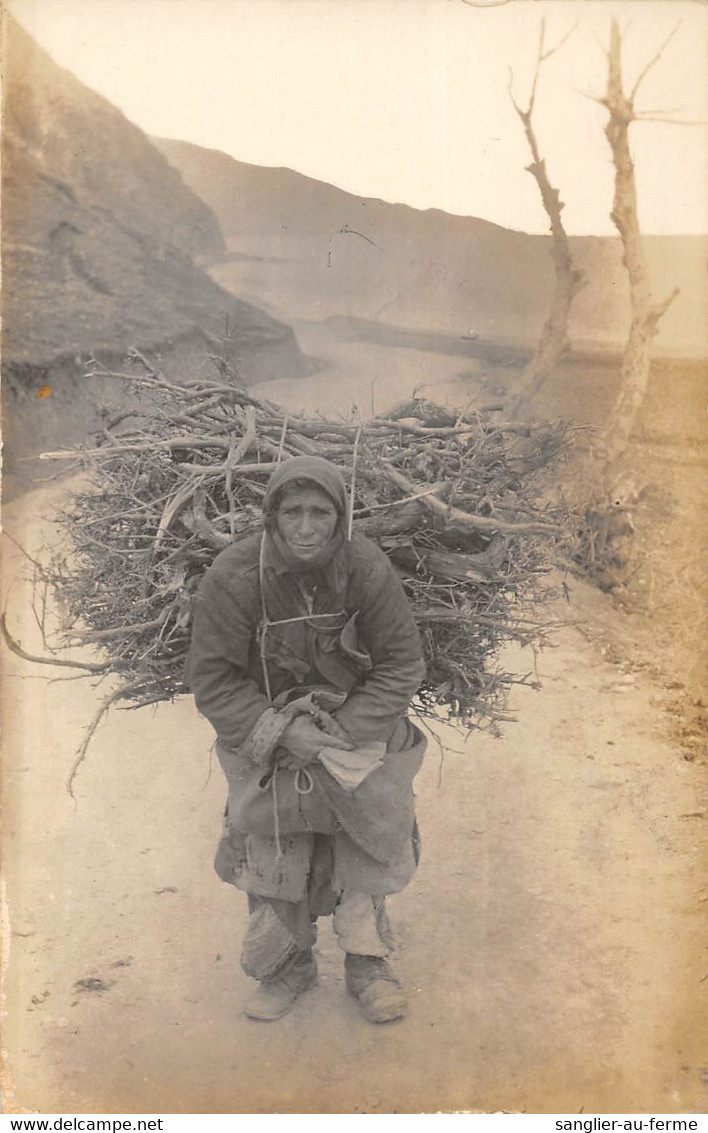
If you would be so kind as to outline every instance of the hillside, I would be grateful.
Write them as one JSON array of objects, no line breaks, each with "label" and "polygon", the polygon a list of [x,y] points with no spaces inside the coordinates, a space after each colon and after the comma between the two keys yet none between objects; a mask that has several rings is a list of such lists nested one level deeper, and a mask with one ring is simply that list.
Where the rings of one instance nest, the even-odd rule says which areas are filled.
[{"label": "hillside", "polygon": [[[245,382],[303,372],[304,364],[291,328],[256,307],[235,298],[215,283],[196,261],[224,257],[225,247],[218,219],[146,137],[113,106],[55,64],[7,14],[4,19],[3,228],[3,387],[5,426],[5,472],[17,472],[16,459],[80,439],[96,425],[98,409],[107,398],[124,399],[127,392],[81,381],[83,362],[92,355],[115,363],[132,344],[147,352],[176,355],[185,365],[203,364],[207,351],[222,342],[227,324],[230,332],[229,354]],[[51,401],[35,400],[42,390],[51,390]]]},{"label": "hillside", "polygon": [[127,340],[148,346],[194,332],[220,338],[227,312],[233,326],[250,342],[287,337],[290,333],[263,313],[234,302],[193,263],[193,256],[218,256],[225,251],[219,223],[211,210],[191,191],[144,134],[111,105],[53,62],[13,20],[5,17],[3,236],[5,292],[5,362],[44,363],[62,355],[124,348]]},{"label": "hillside", "polygon": [[[288,169],[252,166],[220,153],[180,141],[154,139],[159,148],[218,217],[232,253],[232,264],[214,268],[213,275],[282,317],[312,319],[345,316],[462,335],[472,329],[486,338],[534,343],[547,312],[553,273],[548,237],[521,234],[478,219],[358,197]],[[707,335],[706,237],[647,237],[647,252],[657,296],[679,285],[682,293],[662,322],[657,348],[674,353],[704,353]],[[628,303],[619,239],[577,236],[571,241],[578,260],[588,273],[589,283],[575,302],[572,331],[576,346],[593,349],[616,349],[626,334]]]}]

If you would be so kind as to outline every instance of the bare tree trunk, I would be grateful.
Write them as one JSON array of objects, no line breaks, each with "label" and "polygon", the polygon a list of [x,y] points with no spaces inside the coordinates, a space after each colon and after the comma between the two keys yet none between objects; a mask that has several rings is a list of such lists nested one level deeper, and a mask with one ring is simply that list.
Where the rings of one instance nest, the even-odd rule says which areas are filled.
[{"label": "bare tree trunk", "polygon": [[610,115],[605,130],[611,149],[615,172],[614,200],[611,217],[619,232],[623,247],[623,263],[627,271],[630,289],[631,325],[623,356],[619,392],[610,415],[606,455],[610,469],[620,460],[625,451],[639,410],[645,398],[649,378],[652,340],[657,332],[660,319],[679,292],[676,288],[662,303],[654,303],[638,219],[635,174],[629,142],[629,125],[636,120],[634,97],[649,67],[643,71],[630,94],[626,95],[623,88],[621,51],[622,41],[618,24],[614,19],[611,28],[607,91],[602,101]]},{"label": "bare tree trunk", "polygon": [[585,273],[575,267],[562,217],[563,203],[560,199],[559,191],[551,184],[546,167],[545,160],[541,157],[532,121],[537,85],[541,66],[561,45],[564,40],[553,48],[544,52],[545,21],[542,21],[536,70],[528,106],[525,110],[516,102],[510,89],[510,96],[523,125],[533,160],[526,168],[537,182],[545,211],[549,219],[552,238],[552,252],[555,268],[554,293],[550,313],[544,325],[536,351],[524,370],[507,406],[510,416],[517,416],[526,410],[560,359],[570,348],[568,329],[569,313],[574,297],[586,282]]},{"label": "bare tree trunk", "polygon": [[610,414],[604,442],[591,453],[587,476],[594,482],[595,496],[585,513],[584,551],[579,560],[599,583],[609,589],[625,584],[631,567],[634,537],[633,510],[641,496],[641,488],[636,484],[627,458],[630,436],[645,398],[650,374],[651,345],[662,316],[678,293],[677,288],[661,303],[654,302],[639,224],[635,173],[629,141],[629,128],[632,123],[648,116],[636,112],[634,100],[643,79],[662,54],[668,39],[643,69],[630,92],[625,94],[622,71],[622,37],[617,22],[613,19],[611,27],[606,94],[597,101],[607,109],[609,116],[605,132],[610,145],[615,172],[614,195],[611,217],[621,236],[624,266],[628,276],[631,307],[631,323],[622,358],[619,390]]}]

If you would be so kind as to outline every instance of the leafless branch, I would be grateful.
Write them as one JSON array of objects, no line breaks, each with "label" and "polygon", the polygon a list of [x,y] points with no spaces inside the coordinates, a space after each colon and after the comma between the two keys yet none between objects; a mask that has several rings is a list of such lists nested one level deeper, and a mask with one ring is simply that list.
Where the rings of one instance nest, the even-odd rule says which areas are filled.
[{"label": "leafless branch", "polygon": [[[48,685],[70,681],[89,679],[93,679],[96,675],[89,671],[85,672],[79,672],[71,675],[60,677],[55,677],[51,678],[40,675],[37,676],[37,679],[45,679]],[[96,682],[96,686],[101,682]]]},{"label": "leafless branch", "polygon": [[[34,619],[41,634],[43,647],[51,654],[55,654],[56,650],[52,647],[47,638],[46,632],[47,610],[47,605],[49,585],[49,581],[45,575],[40,576],[42,579],[41,591],[38,580],[37,570],[35,567],[35,576],[32,583],[31,608]],[[41,609],[38,609],[37,602],[38,592],[40,595]]]},{"label": "leafless branch", "polygon": [[699,120],[677,119],[653,115],[651,114],[641,113],[635,116],[635,122],[665,124],[675,126],[697,126],[706,127],[708,120]]},{"label": "leafless branch", "polygon": [[[424,506],[438,516],[445,516],[449,522],[456,523],[465,530],[477,530],[514,533],[531,532],[553,532],[558,530],[557,525],[535,522],[510,522],[488,516],[475,515],[450,506],[437,498],[434,494],[425,494],[420,496]],[[386,459],[381,459],[381,467],[386,476],[409,496],[414,494],[415,484],[396,469]]]},{"label": "leafless branch", "polygon": [[0,632],[11,652],[25,660],[37,663],[84,670],[91,673],[102,673],[107,671],[110,666],[109,663],[93,663],[64,660],[57,658],[35,655],[26,652],[10,633],[7,627],[6,614],[2,613],[0,617]]},{"label": "leafless branch", "polygon": [[[80,464],[77,462],[67,468],[62,466],[57,472],[45,477],[38,477],[32,476],[27,478],[31,484],[41,484],[54,482],[63,479],[68,478],[76,472],[80,470]],[[26,458],[18,458],[23,460]]]},{"label": "leafless branch", "polygon": [[514,76],[512,68],[509,66],[508,71],[509,75],[508,88],[509,97],[517,113],[523,120],[524,112],[514,96],[513,90]]},{"label": "leafless branch", "polygon": [[668,309],[678,296],[680,293],[680,289],[676,286],[667,297],[660,303],[655,305],[654,312],[657,322]]},{"label": "leafless branch", "polygon": [[664,116],[677,114],[681,112],[681,108],[671,108],[661,107],[659,108],[652,108],[639,111],[635,111],[636,116],[638,119],[648,115],[660,115]]},{"label": "leafless branch", "polygon": [[541,66],[545,58],[543,49],[545,40],[545,18],[542,18],[539,30],[539,38],[537,60],[528,106],[527,113],[529,119],[533,112],[538,82]]},{"label": "leafless branch", "polygon": [[18,540],[16,540],[7,530],[3,532],[5,538],[9,539],[20,552],[27,561],[32,564],[39,577],[46,578],[46,570],[41,562],[30,554],[22,545]]},{"label": "leafless branch", "polygon": [[513,71],[509,67],[509,80],[508,89],[511,100],[517,112],[524,122],[531,117],[534,108],[538,81],[542,64],[560,50],[577,28],[577,24],[570,28],[562,38],[551,48],[545,50],[545,17],[540,22],[538,48],[536,66],[526,112],[522,110],[513,95]]},{"label": "leafless branch", "polygon": [[607,60],[609,58],[609,54],[607,49],[600,39],[596,32],[593,30],[592,34],[598,46]]},{"label": "leafless branch", "polygon": [[549,219],[555,268],[555,289],[551,310],[544,326],[538,346],[518,383],[507,408],[513,416],[531,401],[559,359],[569,347],[568,317],[573,298],[585,281],[584,273],[575,267],[562,217],[563,203],[547,172],[545,160],[541,156],[533,122],[533,113],[541,68],[544,62],[560,49],[575,29],[571,28],[552,49],[545,50],[545,19],[540,24],[536,65],[527,107],[524,111],[515,99],[513,92],[513,72],[509,74],[509,96],[523,126],[532,159],[527,169],[538,185],[544,209]]},{"label": "leafless branch", "polygon": [[653,57],[652,57],[641,71],[632,88],[629,99],[632,104],[642,82],[649,72],[659,60],[681,25],[680,20],[665,39]]},{"label": "leafless branch", "polygon": [[544,53],[540,55],[540,63],[545,61],[562,48],[562,47],[576,30],[578,25],[577,21],[555,45]]},{"label": "leafless branch", "polygon": [[587,99],[606,108],[607,104],[607,101],[605,97],[595,95],[589,92],[581,90],[580,88],[572,87],[574,93],[578,94]]},{"label": "leafless branch", "polygon": [[[89,743],[104,722],[108,704],[99,702],[119,688],[109,703],[119,709],[170,700],[185,691],[183,671],[197,580],[233,532],[239,537],[258,530],[266,474],[300,450],[336,459],[348,481],[352,474],[356,436],[360,432],[356,469],[356,504],[374,509],[362,523],[369,538],[405,535],[390,551],[398,553],[416,611],[421,610],[430,674],[424,692],[433,713],[448,705],[451,719],[476,728],[483,719],[495,726],[512,678],[496,666],[484,669],[497,640],[535,636],[539,627],[520,623],[516,613],[524,596],[540,600],[564,514],[556,507],[538,503],[536,490],[523,484],[563,449],[566,427],[490,421],[483,413],[467,420],[420,398],[391,415],[360,423],[355,412],[344,420],[294,414],[256,399],[238,386],[208,376],[173,391],[167,378],[148,378],[143,363],[133,366],[140,380],[165,393],[148,418],[141,418],[122,435],[107,436],[97,447],[95,473],[62,517],[63,529],[75,553],[52,565],[52,578],[72,632],[83,630],[82,642],[99,641],[109,668],[91,674],[94,683],[111,675],[111,686],[101,688],[88,732],[77,737],[78,753],[66,760],[71,790],[91,754]],[[390,457],[392,465],[409,452],[422,458],[408,465],[404,490],[383,473],[380,458]],[[446,550],[438,534],[449,525],[457,538],[469,530],[474,554],[460,556]],[[246,408],[258,409],[254,448],[261,462],[249,465],[238,460],[249,436]],[[457,493],[455,510],[441,498],[435,511],[433,473],[437,483],[453,484]],[[192,461],[202,486],[198,491],[191,470],[185,475],[183,461]],[[94,654],[77,652],[59,654],[98,660]],[[204,437],[218,440],[216,447],[198,445]],[[419,544],[412,541],[420,528],[424,533]],[[60,676],[82,670],[66,666]],[[508,484],[514,484],[514,502],[509,499]],[[396,504],[401,495],[419,497]],[[41,622],[40,589],[36,608]],[[157,530],[162,534],[156,555]]]},{"label": "leafless branch", "polygon": [[640,74],[629,97],[624,92],[622,65],[622,34],[614,18],[611,25],[606,97],[608,116],[605,132],[610,146],[615,173],[613,202],[611,217],[620,235],[630,291],[631,321],[623,358],[619,391],[610,415],[611,424],[605,456],[605,478],[607,486],[624,456],[634,422],[645,397],[650,372],[651,342],[656,333],[659,321],[677,294],[676,289],[661,304],[654,301],[638,216],[637,193],[634,163],[629,141],[629,128],[637,119],[632,101],[642,80],[661,55],[677,30],[676,26]]},{"label": "leafless branch", "polygon": [[80,766],[84,761],[93,736],[101,721],[113,703],[130,695],[138,687],[135,683],[123,687],[110,694],[102,703],[92,720],[87,729],[86,735],[78,751],[67,781],[67,791],[71,797],[75,798],[73,788],[75,778]]}]

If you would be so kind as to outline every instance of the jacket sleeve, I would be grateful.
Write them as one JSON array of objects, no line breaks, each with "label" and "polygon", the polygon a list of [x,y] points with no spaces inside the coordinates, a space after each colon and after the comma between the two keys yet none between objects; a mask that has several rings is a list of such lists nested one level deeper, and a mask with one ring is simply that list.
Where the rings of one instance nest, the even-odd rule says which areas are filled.
[{"label": "jacket sleeve", "polygon": [[350,695],[344,705],[332,714],[357,743],[390,737],[397,721],[405,712],[425,676],[425,666],[422,655],[422,647],[413,614],[399,579],[385,556],[377,550],[376,554],[381,556],[374,570],[360,587],[359,614],[357,624],[360,640],[370,654],[373,666],[363,681]]},{"label": "jacket sleeve", "polygon": [[197,595],[187,670],[187,680],[194,694],[197,708],[210,721],[223,745],[230,748],[242,747],[265,711],[270,709],[270,702],[249,673],[249,664],[256,627],[252,617],[253,607],[251,588],[239,579],[229,579],[211,569],[204,576]]}]

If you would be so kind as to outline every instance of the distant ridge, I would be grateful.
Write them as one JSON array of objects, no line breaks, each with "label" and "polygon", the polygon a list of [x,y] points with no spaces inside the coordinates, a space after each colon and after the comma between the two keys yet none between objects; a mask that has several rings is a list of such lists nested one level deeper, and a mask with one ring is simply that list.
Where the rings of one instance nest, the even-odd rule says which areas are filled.
[{"label": "distant ridge", "polygon": [[[486,336],[533,344],[546,317],[553,279],[549,237],[512,231],[483,220],[360,197],[289,169],[255,166],[181,140],[154,139],[156,145],[218,217],[238,270],[235,278],[240,293],[283,317],[311,319],[345,316],[462,334],[472,330]],[[647,254],[657,297],[679,286],[682,294],[664,318],[657,348],[681,354],[702,354],[706,350],[708,299],[706,276],[708,236],[651,236],[646,238]],[[582,349],[615,350],[625,339],[628,315],[627,287],[618,238],[571,237],[572,248],[590,280],[575,302],[572,332],[575,345]],[[234,263],[213,275],[234,281]]]}]

